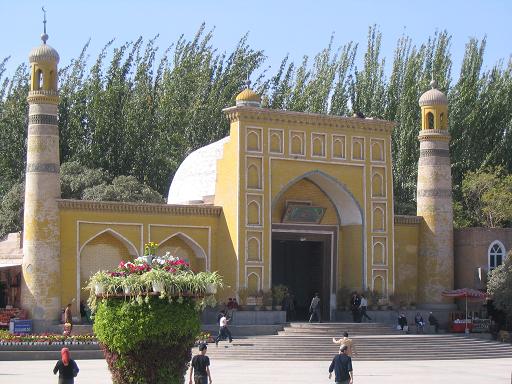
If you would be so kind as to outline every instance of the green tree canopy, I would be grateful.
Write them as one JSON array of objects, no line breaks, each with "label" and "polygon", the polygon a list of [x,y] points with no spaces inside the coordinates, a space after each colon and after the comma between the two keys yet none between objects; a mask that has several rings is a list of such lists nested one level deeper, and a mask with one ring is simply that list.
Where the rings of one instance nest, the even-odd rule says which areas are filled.
[{"label": "green tree canopy", "polygon": [[24,183],[14,183],[1,200],[0,209],[0,240],[2,239],[10,233],[21,231],[22,227],[23,217],[24,187]]},{"label": "green tree canopy", "polygon": [[140,182],[133,176],[120,176],[113,179],[111,184],[104,183],[85,189],[82,196],[84,200],[107,201],[131,202],[152,203],[163,203],[165,202],[162,196],[157,192]]},{"label": "green tree canopy", "polygon": [[[111,177],[130,176],[165,195],[178,166],[189,153],[229,134],[229,125],[222,112],[223,108],[234,105],[234,98],[243,88],[248,74],[253,80],[253,88],[263,96],[266,107],[306,112],[347,115],[359,112],[368,117],[383,118],[397,122],[392,134],[394,206],[398,214],[416,214],[417,163],[419,155],[418,133],[420,129],[419,97],[427,90],[433,73],[441,90],[448,95],[450,109],[449,130],[452,137],[451,154],[455,203],[464,209],[462,184],[466,174],[487,167],[502,166],[506,173],[512,173],[512,60],[498,62],[483,68],[486,39],[469,38],[456,81],[452,79],[451,36],[445,31],[436,32],[424,42],[415,42],[406,35],[399,38],[392,56],[382,51],[383,36],[375,25],[369,27],[366,46],[349,41],[337,47],[333,38],[312,57],[305,56],[296,64],[287,55],[276,69],[266,67],[264,51],[248,46],[246,34],[230,52],[219,52],[213,44],[213,32],[202,25],[190,40],[183,36],[162,50],[157,46],[158,36],[145,42],[142,38],[124,43],[108,42],[98,56],[89,64],[89,43],[85,45],[79,56],[59,71],[60,100],[59,111],[61,162],[77,161],[91,170],[101,169]],[[29,70],[22,64],[10,78],[5,76],[5,59],[0,62],[0,197],[24,177],[26,145],[27,101]],[[494,215],[488,225],[507,225],[507,221]],[[458,220],[465,225],[481,225],[473,220]],[[75,198],[84,190],[68,190]]]},{"label": "green tree canopy", "polygon": [[503,264],[491,271],[487,284],[487,291],[492,296],[495,307],[501,310],[507,314],[509,318],[512,318],[512,251],[510,251],[505,259]]},{"label": "green tree canopy", "polygon": [[463,180],[462,187],[462,202],[455,204],[455,221],[457,225],[461,227],[474,226],[482,226],[492,228],[502,226],[508,222],[512,222],[512,174],[507,174],[503,167],[496,167],[467,172]]},{"label": "green tree canopy", "polygon": [[69,199],[82,199],[85,190],[89,188],[109,182],[110,178],[108,174],[100,168],[101,169],[92,169],[88,168],[76,161],[70,161],[61,165],[61,172],[60,177],[62,198]]},{"label": "green tree canopy", "polygon": [[[134,202],[147,203],[165,203],[163,197],[156,191],[142,183],[132,176],[122,176],[112,179],[103,169],[90,169],[75,161],[65,163],[61,167],[61,196],[65,199],[79,199],[105,201]],[[8,233],[22,231],[23,223],[24,182],[17,182],[5,193],[0,201],[0,239],[4,238]]]}]

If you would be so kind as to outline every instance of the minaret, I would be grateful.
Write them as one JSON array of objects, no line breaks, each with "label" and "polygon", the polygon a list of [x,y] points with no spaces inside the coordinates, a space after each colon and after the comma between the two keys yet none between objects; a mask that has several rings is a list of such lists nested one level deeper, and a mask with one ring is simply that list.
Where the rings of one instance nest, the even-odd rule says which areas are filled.
[{"label": "minaret", "polygon": [[56,199],[60,198],[60,176],[58,116],[57,67],[59,56],[56,50],[46,44],[48,37],[46,33],[46,16],[44,22],[44,32],[41,36],[42,44],[31,51],[29,57],[31,68],[31,79],[28,99],[29,107],[27,153],[27,162],[25,182],[24,227],[21,301],[23,308],[29,311],[36,330],[42,330],[59,318],[61,309],[60,290],[60,256],[59,213]]},{"label": "minaret", "polygon": [[417,201],[417,215],[423,217],[420,235],[420,245],[418,265],[418,303],[433,309],[446,307],[450,302],[441,296],[442,290],[453,289],[454,279],[453,234],[453,212],[451,167],[449,149],[450,136],[448,132],[448,103],[446,95],[437,89],[437,84],[433,79],[431,85],[432,89],[424,93],[418,101],[421,108],[422,128],[418,137],[420,144],[420,154],[418,166]]}]

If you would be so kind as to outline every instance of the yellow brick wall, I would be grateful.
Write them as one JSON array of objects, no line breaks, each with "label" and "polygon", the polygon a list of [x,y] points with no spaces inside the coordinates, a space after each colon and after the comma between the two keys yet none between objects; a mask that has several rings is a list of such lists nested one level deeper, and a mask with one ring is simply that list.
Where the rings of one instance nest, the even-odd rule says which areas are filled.
[{"label": "yellow brick wall", "polygon": [[420,223],[416,224],[395,224],[395,231],[394,235],[395,243],[395,257],[396,273],[395,292],[404,293],[411,296],[411,300],[417,303],[418,266],[419,241],[420,231]]}]

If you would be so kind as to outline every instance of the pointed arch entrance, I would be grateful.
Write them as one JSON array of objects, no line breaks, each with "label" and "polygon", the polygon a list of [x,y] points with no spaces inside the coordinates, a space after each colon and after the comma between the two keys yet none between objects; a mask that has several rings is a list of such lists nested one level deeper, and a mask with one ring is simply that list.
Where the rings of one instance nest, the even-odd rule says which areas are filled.
[{"label": "pointed arch entrance", "polygon": [[77,296],[78,301],[87,299],[89,293],[82,289],[93,274],[101,270],[112,270],[116,268],[121,261],[128,261],[137,257],[138,253],[136,247],[129,240],[113,229],[107,228],[88,239],[79,249],[78,267]]},{"label": "pointed arch entrance", "polygon": [[178,232],[161,241],[158,248],[157,253],[160,256],[164,255],[166,252],[170,252],[174,256],[176,256],[190,263],[192,270],[197,272],[208,270],[206,251],[193,239],[184,233]]},{"label": "pointed arch entrance", "polygon": [[320,171],[311,171],[288,182],[272,201],[272,226],[271,275],[272,285],[283,284],[289,287],[294,296],[297,315],[296,320],[303,320],[307,318],[310,300],[316,292],[321,293],[322,319],[330,320],[334,314],[336,303],[336,291],[342,284],[339,277],[340,263],[340,235],[343,228],[356,226],[360,228],[361,237],[356,246],[360,247],[361,265],[356,269],[362,273],[361,279],[365,282],[365,258],[364,223],[362,210],[352,194],[344,185],[331,176]]}]

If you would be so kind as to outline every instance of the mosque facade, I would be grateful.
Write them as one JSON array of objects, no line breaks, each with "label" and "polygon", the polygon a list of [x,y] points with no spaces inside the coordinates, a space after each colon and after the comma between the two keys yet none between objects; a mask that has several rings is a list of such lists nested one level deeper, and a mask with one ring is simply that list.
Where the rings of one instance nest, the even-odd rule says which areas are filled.
[{"label": "mosque facade", "polygon": [[[426,308],[448,308],[452,303],[441,296],[442,290],[454,288],[455,264],[448,123],[448,101],[435,84],[419,100],[422,118],[419,134],[420,157],[418,167],[417,216],[394,215],[391,136],[394,123],[378,119],[324,115],[262,108],[260,96],[247,87],[236,98],[236,105],[223,110],[230,124],[229,136],[191,153],[178,169],[169,190],[168,204],[143,204],[66,200],[60,199],[57,71],[58,53],[46,43],[48,36],[43,34],[43,43],[30,53],[32,81],[29,95],[28,142],[24,225],[21,267],[21,304],[38,324],[52,323],[59,319],[62,307],[69,302],[79,303],[88,293],[83,290],[89,276],[99,270],[114,269],[121,260],[131,260],[143,254],[145,242],[159,243],[157,254],[170,252],[189,261],[194,270],[216,270],[224,277],[226,288],[218,294],[220,299],[236,296],[242,288],[253,294],[283,283],[294,293],[298,305],[307,305],[313,293],[319,292],[322,298],[324,318],[332,318],[336,305],[336,294],[340,289],[377,291],[384,300],[394,293],[406,294],[410,301]],[[469,267],[469,281],[475,265]]]}]

